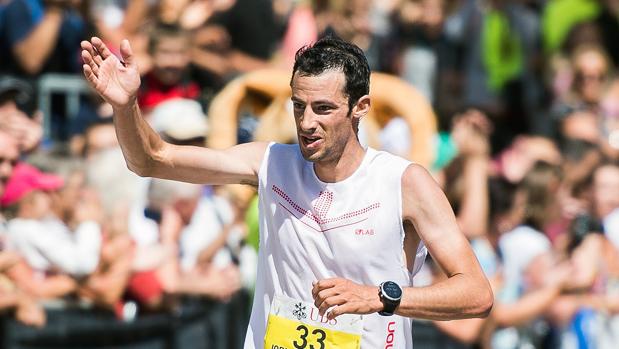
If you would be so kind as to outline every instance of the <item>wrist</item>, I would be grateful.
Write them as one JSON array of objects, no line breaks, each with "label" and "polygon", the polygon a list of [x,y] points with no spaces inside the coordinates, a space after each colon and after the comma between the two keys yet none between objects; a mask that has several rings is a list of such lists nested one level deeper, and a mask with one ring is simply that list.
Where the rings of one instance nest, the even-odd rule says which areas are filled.
[{"label": "wrist", "polygon": [[393,315],[400,304],[403,293],[401,286],[396,283],[392,281],[386,281],[381,283],[378,291],[379,297],[383,305],[382,311],[379,311],[379,315],[388,316]]},{"label": "wrist", "polygon": [[378,313],[383,311],[384,309],[384,305],[380,296],[380,286],[376,287],[371,287],[371,293],[370,302],[369,302],[373,313]]},{"label": "wrist", "polygon": [[113,114],[130,112],[132,110],[136,108],[138,108],[137,97],[138,96],[132,96],[128,99],[127,103],[121,104],[114,104],[110,103],[112,106],[114,112],[115,113]]}]

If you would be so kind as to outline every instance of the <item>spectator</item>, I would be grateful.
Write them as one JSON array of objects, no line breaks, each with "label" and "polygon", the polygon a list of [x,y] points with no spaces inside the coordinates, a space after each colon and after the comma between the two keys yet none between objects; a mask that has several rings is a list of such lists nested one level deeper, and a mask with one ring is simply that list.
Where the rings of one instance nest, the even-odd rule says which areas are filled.
[{"label": "spectator", "polygon": [[569,289],[570,265],[560,265],[552,251],[551,242],[545,233],[545,227],[556,218],[556,196],[561,180],[561,174],[559,166],[537,161],[517,186],[509,216],[505,216],[507,225],[503,227],[497,226],[499,230],[507,229],[498,236],[498,252],[502,259],[502,276],[497,292],[497,298],[500,304],[494,315],[497,325],[505,328],[494,333],[491,340],[492,348],[513,348],[523,345],[540,346],[545,333],[531,330],[533,320],[542,315],[550,308],[561,292]]},{"label": "spectator", "polygon": [[42,121],[42,116],[41,112],[35,111],[34,94],[32,88],[25,81],[9,76],[0,76],[0,129],[12,135],[18,142],[21,153],[29,153],[35,150],[41,142],[43,134]]},{"label": "spectator", "polygon": [[500,248],[505,270],[505,301],[516,299],[521,293],[523,286],[523,272],[530,262],[537,256],[550,251],[551,247],[550,241],[544,232],[547,224],[556,218],[556,193],[559,188],[561,177],[560,169],[555,165],[537,161],[519,184],[519,193],[516,200],[523,200],[516,203],[515,209],[520,213],[520,224],[502,235],[499,241]]},{"label": "spectator", "polygon": [[576,48],[571,57],[569,72],[557,73],[560,74],[571,74],[569,89],[565,95],[559,95],[557,100],[552,108],[552,112],[555,119],[559,120],[575,111],[588,111],[594,113],[599,113],[599,105],[602,95],[604,87],[611,69],[610,62],[603,47],[588,44],[584,44]]},{"label": "spectator", "polygon": [[[608,220],[610,215],[619,208],[619,165],[611,162],[603,163],[592,171],[592,212],[592,216],[599,221]],[[615,245],[619,250],[619,232],[612,229],[606,232],[608,237]]]},{"label": "spectator", "polygon": [[451,135],[459,152],[458,157],[445,172],[451,172],[448,176],[446,191],[451,202],[455,207],[456,216],[462,230],[469,239],[486,236],[489,210],[488,203],[488,182],[490,159],[490,146],[489,139],[492,127],[485,115],[477,110],[470,110],[455,117]]},{"label": "spectator", "polygon": [[193,81],[189,71],[191,59],[190,53],[191,43],[191,38],[187,32],[175,25],[161,25],[155,27],[152,31],[149,38],[149,51],[153,63],[152,70],[143,77],[144,83],[138,97],[140,107],[147,113],[160,103],[173,98],[199,99],[200,95],[200,88],[197,83]]},{"label": "spectator", "polygon": [[111,117],[106,119],[101,119],[91,124],[86,130],[84,137],[84,146],[82,154],[86,159],[89,159],[105,150],[118,148],[118,142],[112,122]]},{"label": "spectator", "polygon": [[227,10],[218,12],[209,20],[209,24],[214,24],[224,28],[230,39],[230,51],[227,57],[232,68],[232,72],[245,72],[266,67],[277,47],[283,28],[278,28],[273,7],[273,2],[265,0],[235,0],[233,5]]},{"label": "spectator", "polygon": [[401,10],[397,13],[399,24],[399,37],[402,48],[402,70],[400,75],[419,90],[433,105],[437,98],[436,93],[440,67],[445,67],[446,61],[449,57],[450,48],[443,32],[443,25],[445,18],[446,2],[442,0],[425,0],[423,1],[413,1],[401,2]]},{"label": "spectator", "polygon": [[140,271],[132,276],[129,286],[129,292],[147,309],[160,309],[168,304],[166,296],[193,295],[206,296],[221,301],[229,299],[239,288],[238,271],[235,267],[222,269],[211,267],[201,270],[198,266],[186,271],[181,269],[179,258],[179,239],[184,228],[191,223],[202,192],[201,186],[193,184],[162,180],[152,180],[149,186],[146,208],[141,211],[139,204],[133,208],[130,219],[130,231],[138,248],[135,265]]},{"label": "spectator", "polygon": [[100,219],[99,212],[94,199],[89,197],[76,204],[73,220],[75,232],[71,231],[54,213],[54,205],[58,205],[56,191],[62,187],[63,181],[60,177],[43,173],[28,164],[20,164],[15,170],[8,183],[6,191],[0,201],[3,207],[8,207],[15,212],[15,217],[9,221],[8,228],[10,246],[24,255],[29,264],[42,275],[48,272],[56,272],[68,274],[77,277],[85,276],[93,272],[98,263],[101,243]]},{"label": "spectator", "polygon": [[3,12],[6,28],[0,41],[3,52],[9,53],[2,56],[2,72],[25,76],[36,76],[44,72],[53,72],[74,73],[79,71],[79,43],[85,36],[85,25],[84,18],[80,12],[82,1],[64,0],[38,0],[34,1],[20,0],[13,0],[6,7]]}]

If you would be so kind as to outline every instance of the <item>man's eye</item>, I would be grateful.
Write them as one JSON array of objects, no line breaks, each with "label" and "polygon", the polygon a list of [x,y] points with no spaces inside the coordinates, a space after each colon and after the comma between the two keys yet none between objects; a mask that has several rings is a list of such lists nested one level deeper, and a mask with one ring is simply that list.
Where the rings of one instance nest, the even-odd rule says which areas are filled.
[{"label": "man's eye", "polygon": [[316,109],[319,111],[324,112],[328,111],[332,109],[330,106],[320,106]]},{"label": "man's eye", "polygon": [[294,109],[301,110],[299,109],[304,109],[304,105],[300,103],[293,103],[293,104]]}]

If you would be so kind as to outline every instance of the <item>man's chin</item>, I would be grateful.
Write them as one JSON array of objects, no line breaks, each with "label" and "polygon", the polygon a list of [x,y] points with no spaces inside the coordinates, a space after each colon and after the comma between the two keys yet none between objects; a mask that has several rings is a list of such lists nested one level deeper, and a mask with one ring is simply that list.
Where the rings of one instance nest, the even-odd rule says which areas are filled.
[{"label": "man's chin", "polygon": [[313,152],[309,151],[306,149],[301,148],[301,153],[303,157],[306,161],[315,162],[319,161],[321,158],[320,154],[317,152]]}]

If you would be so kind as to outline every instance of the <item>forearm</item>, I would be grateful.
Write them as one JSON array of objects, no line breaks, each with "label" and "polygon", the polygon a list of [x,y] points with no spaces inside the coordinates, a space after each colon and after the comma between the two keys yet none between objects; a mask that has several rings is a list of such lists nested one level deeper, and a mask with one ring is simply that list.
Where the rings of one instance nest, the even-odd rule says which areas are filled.
[{"label": "forearm", "polygon": [[137,174],[141,176],[149,176],[155,164],[161,161],[161,155],[164,150],[166,144],[161,138],[150,126],[142,116],[137,101],[134,101],[124,108],[114,108],[114,123],[118,139],[129,169]]},{"label": "forearm", "polygon": [[43,18],[26,38],[14,46],[13,51],[22,68],[27,72],[31,74],[36,74],[41,70],[45,62],[52,52],[56,44],[63,16],[61,8],[52,7],[46,10]]},{"label": "forearm", "polygon": [[144,0],[133,0],[128,2],[126,7],[125,14],[121,28],[128,35],[132,35],[136,33],[144,22],[147,16],[149,10],[149,6],[148,1]]},{"label": "forearm", "polygon": [[516,302],[508,304],[502,303],[496,304],[491,314],[496,324],[503,327],[518,326],[526,323],[540,315],[549,308],[552,303],[560,293],[560,288],[551,286],[539,290],[533,291],[525,295]]},{"label": "forearm", "polygon": [[63,297],[74,292],[77,288],[77,284],[74,280],[67,276],[54,276],[48,278],[43,281],[37,281],[33,280],[29,281],[19,286],[23,287],[25,292],[38,299],[53,299]]},{"label": "forearm", "polygon": [[486,235],[489,208],[488,185],[488,159],[484,156],[473,156],[466,160],[464,171],[464,195],[462,201],[461,208],[458,214],[457,219],[463,233],[469,238]]},{"label": "forearm", "polygon": [[106,306],[113,307],[119,299],[121,299],[127,285],[131,272],[131,258],[127,258],[125,257],[113,262],[112,266],[107,271],[99,273],[90,277],[84,288],[87,294],[90,293],[92,297],[96,302]]},{"label": "forearm", "polygon": [[396,309],[396,313],[401,316],[434,320],[450,320],[479,317],[484,317],[489,314],[492,304],[493,297],[489,287],[485,287],[488,283],[482,278],[478,278],[471,275],[458,274],[432,285],[425,287],[413,287],[405,288],[400,305]]}]

